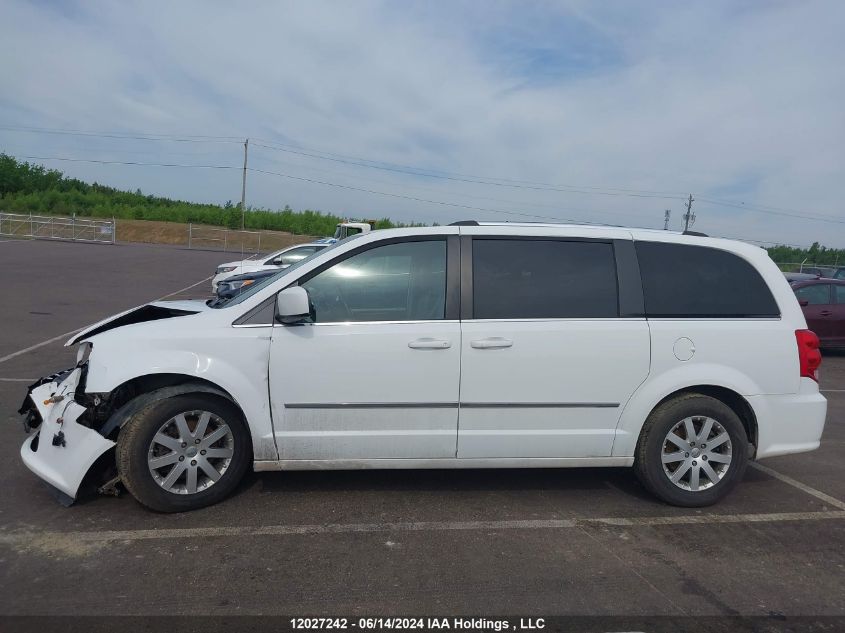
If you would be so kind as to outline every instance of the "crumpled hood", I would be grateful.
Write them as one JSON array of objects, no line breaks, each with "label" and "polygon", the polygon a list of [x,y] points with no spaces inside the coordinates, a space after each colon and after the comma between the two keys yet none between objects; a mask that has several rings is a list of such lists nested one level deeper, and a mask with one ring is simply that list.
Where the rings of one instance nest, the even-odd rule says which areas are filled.
[{"label": "crumpled hood", "polygon": [[71,346],[83,340],[100,333],[128,325],[194,314],[211,309],[201,300],[180,300],[176,301],[158,301],[142,305],[109,317],[83,329],[66,342],[64,346]]}]

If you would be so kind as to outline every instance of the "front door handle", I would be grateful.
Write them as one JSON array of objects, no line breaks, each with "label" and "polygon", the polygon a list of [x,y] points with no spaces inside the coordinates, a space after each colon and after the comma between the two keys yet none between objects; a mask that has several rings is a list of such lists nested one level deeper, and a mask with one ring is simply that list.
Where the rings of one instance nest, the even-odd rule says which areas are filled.
[{"label": "front door handle", "polygon": [[828,310],[823,310],[818,313],[822,316],[830,316],[832,315],[832,311]]},{"label": "front door handle", "polygon": [[477,349],[490,349],[507,348],[513,346],[513,341],[509,339],[501,337],[490,337],[487,338],[470,341],[470,347]]},{"label": "front door handle", "polygon": [[450,341],[446,340],[430,338],[420,338],[408,343],[408,347],[412,349],[447,349],[451,347]]}]

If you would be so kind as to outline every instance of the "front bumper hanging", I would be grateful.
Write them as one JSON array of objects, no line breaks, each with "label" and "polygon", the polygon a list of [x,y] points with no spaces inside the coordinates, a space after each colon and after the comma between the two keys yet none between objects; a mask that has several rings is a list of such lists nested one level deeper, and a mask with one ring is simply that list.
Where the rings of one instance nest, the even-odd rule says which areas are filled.
[{"label": "front bumper hanging", "polygon": [[19,412],[26,416],[24,424],[27,431],[38,426],[37,433],[26,439],[21,448],[21,456],[25,465],[34,473],[59,491],[75,499],[81,482],[90,468],[100,456],[115,445],[96,431],[76,422],[87,409],[73,400],[85,367],[79,366],[72,370],[39,380],[29,388],[28,395]]}]

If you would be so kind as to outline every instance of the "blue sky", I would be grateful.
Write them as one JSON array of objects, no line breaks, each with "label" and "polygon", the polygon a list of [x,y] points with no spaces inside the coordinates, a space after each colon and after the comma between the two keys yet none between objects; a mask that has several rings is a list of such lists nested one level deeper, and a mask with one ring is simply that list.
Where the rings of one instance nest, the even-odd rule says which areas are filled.
[{"label": "blue sky", "polygon": [[[845,247],[845,223],[840,188],[845,179],[845,79],[844,4],[840,2],[498,2],[178,2],[29,2],[0,0],[0,126],[115,132],[119,135],[198,135],[233,138],[185,142],[28,133],[0,128],[0,150],[15,155],[132,162],[240,165],[243,137],[251,137],[250,165],[275,174],[249,173],[248,203],[257,206],[311,208],[352,216],[443,222],[467,218],[507,220],[552,218],[662,228],[664,208],[672,209],[672,228],[678,228],[687,192],[696,195],[697,229],[713,234],[767,241]],[[46,164],[83,179],[191,200],[223,202],[240,198],[239,171],[116,165],[45,160]]]}]

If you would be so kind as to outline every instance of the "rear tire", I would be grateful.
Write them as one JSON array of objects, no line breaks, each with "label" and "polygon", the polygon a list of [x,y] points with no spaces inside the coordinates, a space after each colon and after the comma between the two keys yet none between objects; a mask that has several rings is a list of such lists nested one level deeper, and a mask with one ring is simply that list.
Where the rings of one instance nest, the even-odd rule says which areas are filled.
[{"label": "rear tire", "polygon": [[748,437],[742,422],[732,409],[718,399],[691,392],[672,399],[658,406],[648,417],[641,433],[636,450],[634,468],[641,483],[654,495],[669,504],[685,507],[701,507],[711,505],[724,498],[743,477],[748,463]]},{"label": "rear tire", "polygon": [[221,501],[235,489],[251,461],[251,440],[241,413],[233,403],[222,397],[208,394],[184,394],[158,401],[140,411],[121,430],[115,450],[118,472],[125,487],[140,503],[153,510],[161,512],[178,512],[198,509]]}]

